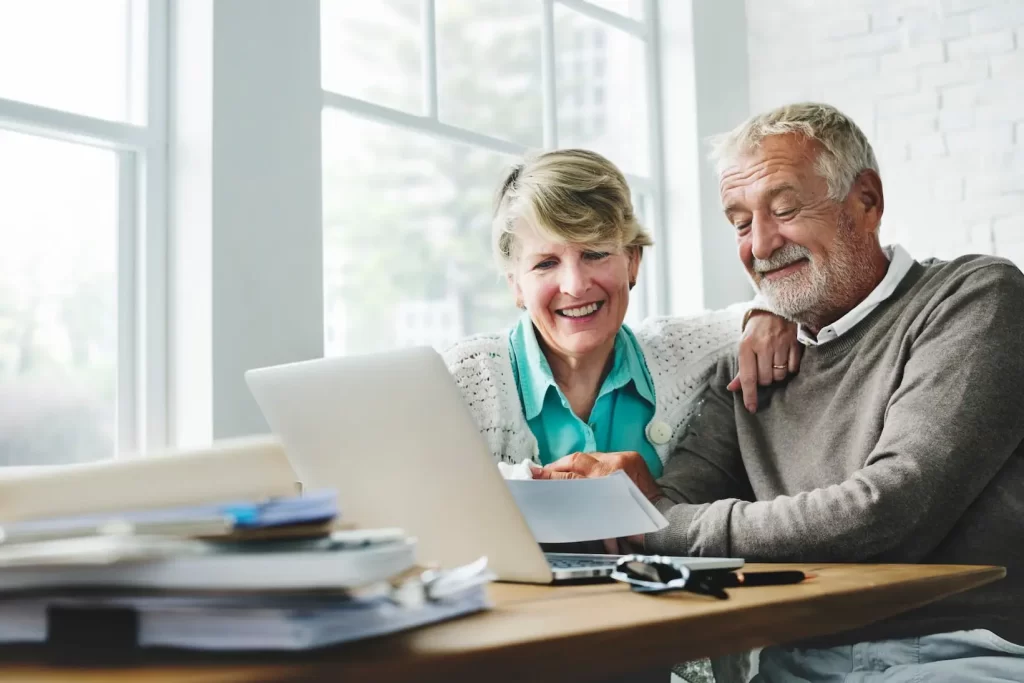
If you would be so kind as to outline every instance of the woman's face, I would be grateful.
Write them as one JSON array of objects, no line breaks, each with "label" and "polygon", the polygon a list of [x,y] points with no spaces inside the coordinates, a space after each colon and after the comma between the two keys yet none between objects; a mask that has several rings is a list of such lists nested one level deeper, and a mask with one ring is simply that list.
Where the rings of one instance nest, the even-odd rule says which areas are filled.
[{"label": "woman's face", "polygon": [[515,295],[525,306],[544,344],[552,351],[564,357],[582,357],[594,352],[610,349],[623,322],[629,302],[630,282],[636,280],[640,259],[636,252],[612,248],[557,243],[548,241],[532,230],[522,230],[517,236],[519,244],[518,258],[509,279]]}]

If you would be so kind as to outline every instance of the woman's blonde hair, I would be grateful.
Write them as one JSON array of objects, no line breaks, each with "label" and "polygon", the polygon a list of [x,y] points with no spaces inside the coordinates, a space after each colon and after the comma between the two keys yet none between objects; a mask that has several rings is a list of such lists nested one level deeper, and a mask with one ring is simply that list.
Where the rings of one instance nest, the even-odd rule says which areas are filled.
[{"label": "woman's blonde hair", "polygon": [[513,167],[499,187],[495,197],[492,239],[495,259],[504,272],[509,272],[517,254],[516,230],[523,224],[529,225],[547,239],[561,243],[581,245],[613,245],[619,249],[635,250],[638,256],[642,253],[642,248],[653,244],[649,234],[639,225],[634,212],[630,190],[622,173],[614,164],[600,154],[583,149],[565,149],[548,152],[527,159]]}]

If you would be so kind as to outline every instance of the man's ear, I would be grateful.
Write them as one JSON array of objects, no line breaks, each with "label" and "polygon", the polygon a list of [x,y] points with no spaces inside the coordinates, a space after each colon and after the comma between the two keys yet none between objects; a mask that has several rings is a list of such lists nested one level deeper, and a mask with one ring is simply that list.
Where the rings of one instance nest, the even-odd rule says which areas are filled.
[{"label": "man's ear", "polygon": [[857,204],[864,217],[864,226],[871,232],[877,232],[884,210],[884,195],[881,178],[876,171],[869,169],[861,172],[855,180],[851,195]]}]

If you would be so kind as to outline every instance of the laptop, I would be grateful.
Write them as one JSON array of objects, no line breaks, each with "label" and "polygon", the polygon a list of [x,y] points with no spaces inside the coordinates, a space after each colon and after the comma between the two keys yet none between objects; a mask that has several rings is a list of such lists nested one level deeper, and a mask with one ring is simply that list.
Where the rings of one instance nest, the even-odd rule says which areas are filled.
[{"label": "laptop", "polygon": [[[341,518],[367,528],[401,527],[418,539],[418,561],[456,567],[486,555],[490,567],[500,580],[542,584],[610,575],[618,555],[545,554],[533,537],[497,467],[461,393],[439,353],[427,346],[391,352],[321,359],[251,370],[244,376],[269,425],[283,443],[292,467],[307,488],[334,488],[338,493]],[[744,564],[740,558],[678,558],[691,569],[736,569]]]}]

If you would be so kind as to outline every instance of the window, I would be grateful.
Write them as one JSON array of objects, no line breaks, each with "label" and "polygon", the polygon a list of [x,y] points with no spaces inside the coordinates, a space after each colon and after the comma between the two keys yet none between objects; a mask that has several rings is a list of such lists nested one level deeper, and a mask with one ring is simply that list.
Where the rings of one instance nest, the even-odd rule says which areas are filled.
[{"label": "window", "polygon": [[[468,334],[498,330],[512,323],[519,313],[490,256],[490,214],[493,192],[509,165],[527,151],[581,145],[606,154],[627,173],[639,214],[656,234],[660,231],[661,175],[649,152],[660,136],[658,119],[648,115],[657,87],[652,70],[653,0],[625,0],[593,3],[580,0],[382,0],[373,3],[321,0],[325,318],[325,351],[330,355],[365,352],[416,344],[444,346]],[[628,314],[634,320],[648,313],[646,276],[642,275]]]},{"label": "window", "polygon": [[34,465],[98,460],[160,441],[163,425],[142,415],[159,415],[162,398],[160,333],[162,329],[161,274],[156,256],[161,254],[164,118],[161,108],[163,60],[152,58],[162,47],[165,8],[161,0],[32,0],[0,0],[0,244],[0,406],[0,465]]}]

